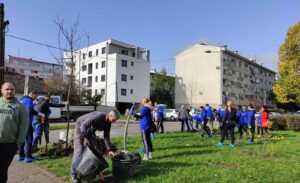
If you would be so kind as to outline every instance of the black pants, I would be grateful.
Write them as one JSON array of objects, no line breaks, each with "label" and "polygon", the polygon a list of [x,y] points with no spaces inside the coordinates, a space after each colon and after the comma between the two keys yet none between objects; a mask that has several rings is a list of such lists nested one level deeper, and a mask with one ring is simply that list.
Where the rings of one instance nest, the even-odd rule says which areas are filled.
[{"label": "black pants", "polygon": [[188,118],[182,118],[181,120],[180,118],[181,124],[181,132],[185,131],[184,130],[184,125],[186,124],[188,131],[190,131],[190,127],[188,123]]},{"label": "black pants", "polygon": [[249,129],[251,133],[251,141],[254,142],[255,132],[255,127],[253,124],[253,127],[252,125],[250,129]]},{"label": "black pants", "polygon": [[238,127],[239,133],[241,139],[244,133],[245,132],[246,132],[245,126],[247,125],[239,125],[239,129]]},{"label": "black pants", "polygon": [[7,175],[8,169],[13,159],[15,154],[16,154],[17,149],[17,145],[14,143],[0,143],[0,183],[6,183],[7,179]]},{"label": "black pants", "polygon": [[203,122],[201,125],[201,131],[200,132],[202,137],[204,137],[205,131],[208,135],[209,137],[211,135],[210,130],[211,129],[207,126],[207,122]]},{"label": "black pants", "polygon": [[146,131],[141,131],[142,139],[144,146],[144,153],[147,154],[150,152],[154,152],[153,151],[152,143],[150,135],[151,134],[150,130],[144,130]]},{"label": "black pants", "polygon": [[33,128],[31,124],[30,124],[29,128],[27,132],[25,142],[21,144],[18,144],[18,155],[21,157],[31,158],[32,156],[32,149],[33,133]]},{"label": "black pants", "polygon": [[164,127],[163,122],[163,118],[157,118],[157,132],[160,133],[158,132],[164,133]]},{"label": "black pants", "polygon": [[223,143],[225,139],[226,134],[228,134],[228,130],[229,131],[231,138],[231,144],[234,144],[235,139],[234,135],[234,131],[235,125],[234,123],[226,123],[223,129],[222,128],[221,139],[221,143]]},{"label": "black pants", "polygon": [[261,128],[261,134],[263,137],[267,137],[266,136],[268,133],[268,128],[262,127]]}]

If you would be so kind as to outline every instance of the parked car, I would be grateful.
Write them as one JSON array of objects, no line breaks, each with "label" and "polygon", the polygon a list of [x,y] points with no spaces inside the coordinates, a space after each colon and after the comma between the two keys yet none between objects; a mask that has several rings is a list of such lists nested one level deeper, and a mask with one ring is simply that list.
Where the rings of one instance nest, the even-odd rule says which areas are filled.
[{"label": "parked car", "polygon": [[298,112],[295,112],[295,114],[300,114],[300,111],[296,111]]},{"label": "parked car", "polygon": [[196,115],[200,114],[201,113],[199,109],[194,108],[190,110],[189,115],[193,117]]},{"label": "parked car", "polygon": [[178,120],[178,112],[180,112],[176,109],[167,109],[164,111],[165,117],[165,119],[168,120],[174,121]]},{"label": "parked car", "polygon": [[268,114],[273,115],[281,115],[281,113],[277,112],[271,112]]}]

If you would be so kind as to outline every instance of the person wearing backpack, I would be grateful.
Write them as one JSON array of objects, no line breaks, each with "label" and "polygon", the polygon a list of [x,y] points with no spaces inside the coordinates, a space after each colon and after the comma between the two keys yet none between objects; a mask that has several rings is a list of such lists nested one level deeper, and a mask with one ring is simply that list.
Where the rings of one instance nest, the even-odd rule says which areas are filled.
[{"label": "person wearing backpack", "polygon": [[45,137],[46,144],[50,143],[49,142],[49,119],[50,111],[51,113],[50,107],[60,108],[65,107],[66,104],[68,104],[68,102],[65,104],[54,104],[50,102],[51,97],[49,96],[51,95],[44,95],[44,99],[39,102],[38,101],[37,107],[39,112],[45,115],[44,123],[43,121],[41,124],[41,132],[44,133]]}]

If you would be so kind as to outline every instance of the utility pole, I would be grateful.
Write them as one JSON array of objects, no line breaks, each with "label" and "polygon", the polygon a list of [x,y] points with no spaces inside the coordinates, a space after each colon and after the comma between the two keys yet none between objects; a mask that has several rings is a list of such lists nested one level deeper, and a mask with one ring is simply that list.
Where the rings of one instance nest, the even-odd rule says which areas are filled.
[{"label": "utility pole", "polygon": [[1,86],[4,82],[4,67],[5,51],[5,28],[9,23],[9,21],[4,21],[4,4],[2,3],[0,3],[0,84]]}]

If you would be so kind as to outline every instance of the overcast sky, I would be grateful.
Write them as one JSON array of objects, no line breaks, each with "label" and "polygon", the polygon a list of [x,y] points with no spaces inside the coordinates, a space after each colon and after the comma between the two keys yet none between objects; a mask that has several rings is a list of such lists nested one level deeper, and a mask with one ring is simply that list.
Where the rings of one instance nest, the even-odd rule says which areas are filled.
[{"label": "overcast sky", "polygon": [[[128,1],[120,0],[47,0],[4,0],[5,8],[5,18],[10,21],[7,34],[51,45],[58,46],[57,39],[57,28],[53,21],[58,16],[66,21],[67,26],[74,23],[79,15],[80,19],[80,32],[88,32],[91,37],[91,43],[97,43],[111,38],[146,48],[151,49],[151,68],[159,70],[164,66],[169,73],[173,74],[175,69],[174,57],[176,53],[184,48],[201,41],[214,44],[227,45],[230,50],[238,50],[241,55],[250,58],[255,58],[271,69],[277,71],[277,53],[279,45],[283,43],[288,29],[300,20],[300,0],[253,0],[249,1],[235,0],[187,0],[183,1],[167,0],[154,0],[148,1],[132,0]],[[37,45],[6,36],[6,54],[50,62],[55,62],[47,47]]]}]

